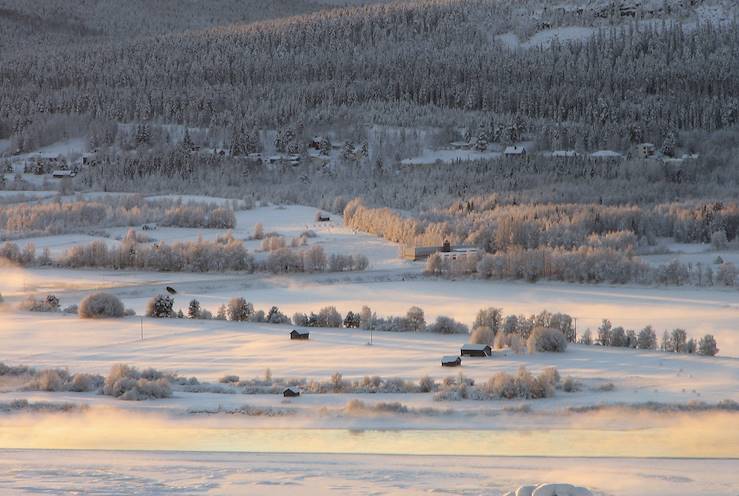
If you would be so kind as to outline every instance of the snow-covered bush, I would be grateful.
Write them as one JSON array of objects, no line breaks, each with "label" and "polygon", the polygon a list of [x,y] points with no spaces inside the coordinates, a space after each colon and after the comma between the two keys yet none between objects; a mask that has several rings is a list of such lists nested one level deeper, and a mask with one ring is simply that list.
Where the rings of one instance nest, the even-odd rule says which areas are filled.
[{"label": "snow-covered bush", "polygon": [[173,309],[174,300],[171,296],[160,294],[150,299],[147,304],[146,316],[158,318],[170,318],[175,316]]},{"label": "snow-covered bush", "polygon": [[103,394],[124,400],[131,400],[135,401],[153,399],[166,398],[171,396],[172,392],[169,380],[161,373],[152,369],[148,369],[141,373],[134,367],[122,364],[118,364],[113,366],[103,386]]},{"label": "snow-covered bush", "polygon": [[226,384],[234,384],[239,383],[240,379],[239,376],[235,375],[227,375],[219,379],[219,383]]},{"label": "snow-covered bush", "polygon": [[78,311],[80,318],[92,319],[103,318],[120,318],[124,316],[124,306],[120,299],[116,296],[108,293],[101,292],[89,295],[81,301]]},{"label": "snow-covered bush", "polygon": [[563,333],[556,329],[543,328],[536,328],[527,341],[527,348],[530,353],[539,352],[564,352],[567,348],[567,341]]},{"label": "snow-covered bush", "polygon": [[562,383],[562,390],[566,392],[576,392],[581,390],[581,384],[575,380],[572,376],[567,376]]},{"label": "snow-covered bush", "polygon": [[59,310],[60,304],[58,298],[54,295],[48,295],[44,298],[37,298],[30,296],[21,302],[20,301],[19,308],[20,310],[36,312],[55,312]]},{"label": "snow-covered bush", "polygon": [[27,385],[27,389],[32,390],[56,392],[72,391],[77,392],[87,392],[96,391],[103,385],[103,379],[100,375],[79,373],[72,375],[66,370],[62,369],[47,369],[41,371],[35,375],[31,382]]},{"label": "snow-covered bush", "polygon": [[467,326],[447,316],[439,316],[434,323],[428,326],[427,329],[430,332],[440,334],[466,334],[470,332]]}]

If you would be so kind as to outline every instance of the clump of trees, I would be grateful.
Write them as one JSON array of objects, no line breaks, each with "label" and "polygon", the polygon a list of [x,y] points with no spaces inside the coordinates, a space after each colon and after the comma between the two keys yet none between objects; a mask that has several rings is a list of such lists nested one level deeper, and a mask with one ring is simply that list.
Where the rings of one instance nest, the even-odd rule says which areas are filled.
[{"label": "clump of trees", "polygon": [[234,209],[207,203],[192,203],[184,204],[164,199],[153,201],[136,194],[129,195],[102,197],[95,200],[60,201],[37,203],[21,203],[0,207],[0,233],[7,235],[21,234],[25,237],[76,232],[93,228],[120,226],[133,226],[148,223],[158,223],[164,226],[229,229],[236,226]]},{"label": "clump of trees", "polygon": [[552,367],[544,369],[540,374],[534,375],[522,366],[515,375],[503,371],[497,373],[481,385],[476,385],[474,381],[460,374],[457,378],[451,377],[445,379],[434,396],[435,401],[461,400],[466,399],[480,400],[503,399],[507,400],[518,399],[539,399],[553,396],[560,383],[560,376],[557,370]]},{"label": "clump of trees", "polygon": [[130,229],[118,246],[110,247],[104,240],[96,240],[84,245],[74,245],[53,261],[46,249],[41,256],[36,256],[35,246],[29,242],[22,251],[15,243],[7,242],[0,246],[0,256],[23,266],[40,265],[52,265],[69,268],[100,267],[116,269],[132,269],[174,272],[265,271],[275,273],[364,271],[370,265],[367,256],[360,254],[347,255],[335,254],[327,256],[321,246],[317,245],[301,250],[283,247],[272,250],[266,260],[259,262],[247,251],[242,241],[235,239],[232,235],[220,236],[214,241],[207,241],[200,237],[194,241],[177,242],[170,244],[164,242],[152,243],[142,241],[136,231]]},{"label": "clump of trees", "polygon": [[706,356],[715,356],[719,351],[714,336],[708,333],[698,341],[689,337],[685,329],[677,328],[670,331],[665,330],[659,343],[655,330],[650,324],[640,330],[626,329],[620,326],[614,326],[609,319],[603,319],[594,338],[589,328],[581,337],[578,343],[589,345],[596,344],[604,346],[620,347],[647,350],[658,350],[679,353],[695,353]]}]

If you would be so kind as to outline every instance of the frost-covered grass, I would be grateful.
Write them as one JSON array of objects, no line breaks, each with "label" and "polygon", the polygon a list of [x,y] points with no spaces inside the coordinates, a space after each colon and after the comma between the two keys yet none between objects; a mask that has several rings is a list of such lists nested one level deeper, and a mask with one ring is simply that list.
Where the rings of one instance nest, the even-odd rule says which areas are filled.
[{"label": "frost-covered grass", "polygon": [[23,399],[4,402],[0,402],[0,413],[53,413],[76,412],[85,410],[87,406],[65,402],[47,402],[43,401],[33,402]]}]

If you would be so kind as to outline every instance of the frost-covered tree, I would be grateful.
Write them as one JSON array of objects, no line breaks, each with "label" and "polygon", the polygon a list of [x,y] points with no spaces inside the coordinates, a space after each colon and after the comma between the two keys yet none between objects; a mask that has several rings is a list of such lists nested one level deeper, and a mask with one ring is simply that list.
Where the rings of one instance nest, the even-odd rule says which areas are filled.
[{"label": "frost-covered tree", "polygon": [[416,332],[424,331],[426,327],[426,323],[423,310],[418,307],[414,306],[409,308],[406,314],[406,318],[408,330]]},{"label": "frost-covered tree", "polygon": [[648,325],[642,329],[640,331],[637,338],[637,346],[639,349],[652,350],[656,349],[657,345],[657,339],[656,334],[652,327]]},{"label": "frost-covered tree", "polygon": [[598,328],[598,333],[597,342],[602,346],[607,346],[611,345],[611,335],[612,325],[610,321],[606,319],[604,319],[601,324]]},{"label": "frost-covered tree", "polygon": [[174,317],[173,304],[174,306],[174,300],[171,296],[160,294],[150,299],[148,303],[147,302],[146,316],[158,318],[169,318]]},{"label": "frost-covered tree", "polygon": [[715,356],[718,352],[717,344],[715,339],[713,335],[707,334],[701,338],[698,344],[698,354],[705,356]]},{"label": "frost-covered tree", "polygon": [[253,304],[247,302],[243,297],[236,297],[229,300],[226,309],[228,320],[233,321],[247,321],[254,312]]},{"label": "frost-covered tree", "polygon": [[201,315],[201,307],[199,301],[196,299],[192,299],[189,304],[187,314],[188,318],[193,319],[199,319]]}]

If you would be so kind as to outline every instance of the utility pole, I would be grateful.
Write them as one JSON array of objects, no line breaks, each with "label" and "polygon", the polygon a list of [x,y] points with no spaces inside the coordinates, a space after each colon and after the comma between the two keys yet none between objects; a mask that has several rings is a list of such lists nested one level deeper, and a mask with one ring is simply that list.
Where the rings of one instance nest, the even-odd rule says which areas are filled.
[{"label": "utility pole", "polygon": [[573,317],[574,319],[574,342],[577,342],[577,317]]},{"label": "utility pole", "polygon": [[140,316],[140,325],[141,337],[141,341],[145,340],[144,339],[143,321],[143,316]]}]

